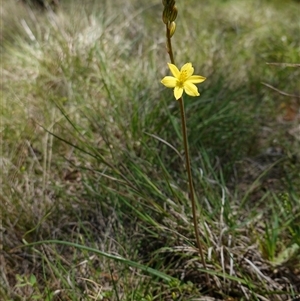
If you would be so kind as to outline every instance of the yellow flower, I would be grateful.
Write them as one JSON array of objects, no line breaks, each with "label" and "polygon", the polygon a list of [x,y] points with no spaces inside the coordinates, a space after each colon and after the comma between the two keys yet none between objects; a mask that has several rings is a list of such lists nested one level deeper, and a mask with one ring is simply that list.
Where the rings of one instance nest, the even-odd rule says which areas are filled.
[{"label": "yellow flower", "polygon": [[194,69],[191,63],[187,63],[183,65],[180,71],[174,64],[168,63],[170,69],[173,76],[167,76],[162,79],[161,83],[169,88],[174,88],[174,95],[177,101],[181,97],[184,91],[191,96],[200,96],[198,89],[195,84],[203,82],[207,78],[197,75],[193,75]]}]

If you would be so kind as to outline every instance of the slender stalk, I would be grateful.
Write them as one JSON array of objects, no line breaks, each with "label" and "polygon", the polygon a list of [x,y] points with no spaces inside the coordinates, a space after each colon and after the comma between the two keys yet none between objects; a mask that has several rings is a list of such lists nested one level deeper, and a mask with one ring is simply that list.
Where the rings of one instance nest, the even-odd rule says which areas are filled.
[{"label": "slender stalk", "polygon": [[166,24],[166,29],[167,45],[167,51],[168,53],[172,64],[175,64],[173,52],[172,47],[171,39],[170,30],[168,24]]},{"label": "slender stalk", "polygon": [[[190,160],[188,145],[187,132],[186,122],[183,97],[182,99],[182,97],[177,101],[179,101],[181,114],[181,119],[182,127],[183,139],[185,152],[186,168],[188,176],[189,187],[190,193],[190,199],[192,204],[192,208],[193,220],[195,236],[196,236],[197,245],[203,266],[205,270],[207,269],[206,264],[200,239],[199,229],[198,228],[197,217],[196,204],[194,192],[192,176]],[[208,275],[206,272],[206,281],[208,286],[210,286],[210,280]]]},{"label": "slender stalk", "polygon": [[[194,192],[192,176],[190,160],[188,143],[187,134],[187,130],[185,114],[184,103],[183,96],[179,100],[181,116],[182,129],[183,139],[185,154],[186,168],[188,176],[189,189],[190,193],[190,198],[192,205],[192,209],[194,229],[195,234],[196,238],[197,246],[200,256],[202,264],[205,270],[207,270],[206,264],[200,239],[199,229],[198,228],[197,217],[196,204]],[[169,55],[172,64],[175,64],[171,41],[170,30],[168,24],[166,24],[167,47],[167,51]],[[206,283],[209,288],[211,284],[209,277],[206,272]]]}]

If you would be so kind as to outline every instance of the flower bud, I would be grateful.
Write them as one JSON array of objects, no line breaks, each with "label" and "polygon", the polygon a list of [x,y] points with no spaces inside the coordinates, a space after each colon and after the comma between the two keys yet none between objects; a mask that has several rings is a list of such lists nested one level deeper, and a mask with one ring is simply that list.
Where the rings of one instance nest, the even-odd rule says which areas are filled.
[{"label": "flower bud", "polygon": [[174,6],[169,12],[169,21],[171,22],[175,21],[176,17],[177,19],[178,10],[176,6]]},{"label": "flower bud", "polygon": [[166,5],[170,8],[172,8],[175,4],[175,0],[166,0],[167,4]]},{"label": "flower bud", "polygon": [[176,24],[174,21],[169,24],[170,36],[171,38],[174,34],[176,29]]},{"label": "flower bud", "polygon": [[163,10],[162,19],[165,24],[167,24],[169,20],[169,12],[168,8],[166,8]]}]

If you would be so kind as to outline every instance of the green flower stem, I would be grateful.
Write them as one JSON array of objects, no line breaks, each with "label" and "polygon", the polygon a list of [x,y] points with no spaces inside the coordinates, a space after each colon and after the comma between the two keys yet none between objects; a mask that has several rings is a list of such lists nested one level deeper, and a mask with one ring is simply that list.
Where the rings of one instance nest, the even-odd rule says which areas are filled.
[{"label": "green flower stem", "polygon": [[[190,193],[190,198],[192,205],[192,209],[194,229],[197,245],[199,252],[202,264],[204,269],[207,270],[206,263],[203,252],[197,221],[197,217],[196,204],[194,192],[192,175],[191,168],[190,160],[188,143],[187,134],[187,130],[185,113],[183,97],[181,97],[178,99],[180,106],[181,117],[182,129],[183,139],[185,154],[186,168],[188,176],[189,187]],[[176,65],[175,64],[171,40],[170,30],[167,24],[166,25],[167,47],[167,51],[169,55],[172,64]],[[206,283],[209,288],[211,285],[210,280],[208,275],[206,272]]]},{"label": "green flower stem", "polygon": [[171,62],[171,63],[175,65],[174,57],[172,48],[171,37],[170,30],[168,24],[166,24],[166,29],[167,45],[167,51],[169,55]]}]

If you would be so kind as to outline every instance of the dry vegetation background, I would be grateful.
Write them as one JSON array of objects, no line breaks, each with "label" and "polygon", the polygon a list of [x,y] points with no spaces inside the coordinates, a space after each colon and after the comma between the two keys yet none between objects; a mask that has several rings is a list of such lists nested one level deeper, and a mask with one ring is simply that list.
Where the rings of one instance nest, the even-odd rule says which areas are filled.
[{"label": "dry vegetation background", "polygon": [[161,20],[162,1],[115,0],[60,1],[59,6],[38,7],[21,1],[5,0],[1,4],[1,45],[0,204],[1,213],[0,240],[0,300],[124,300],[128,301],[173,300],[209,301],[218,300],[294,300],[300,293],[300,154],[299,21],[300,5],[298,1],[236,0],[195,0],[177,1],[179,13],[174,39],[175,59],[179,66],[189,61],[195,66],[195,73],[206,76],[207,80],[200,86],[201,98],[185,98],[195,188],[199,206],[199,224],[212,287],[205,286],[205,276],[196,251],[182,150],[179,109],[170,92],[159,83],[167,73],[164,26]]}]

